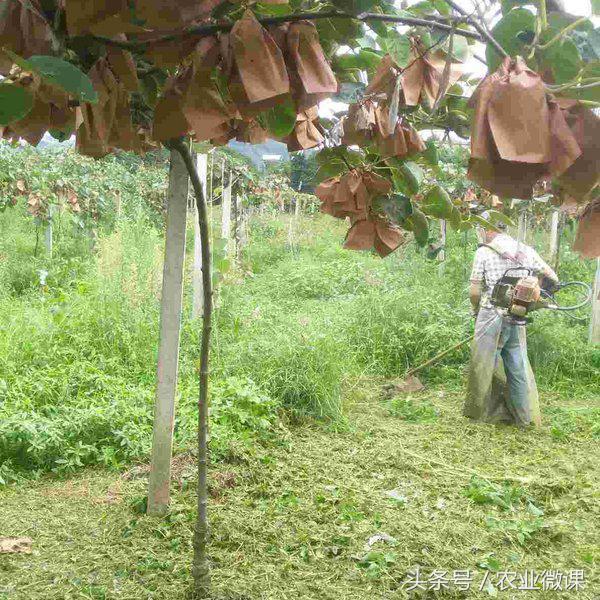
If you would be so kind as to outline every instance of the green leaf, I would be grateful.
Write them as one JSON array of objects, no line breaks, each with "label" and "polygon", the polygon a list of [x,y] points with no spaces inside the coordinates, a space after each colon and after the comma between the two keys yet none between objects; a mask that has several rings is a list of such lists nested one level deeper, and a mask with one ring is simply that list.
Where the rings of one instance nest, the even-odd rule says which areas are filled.
[{"label": "green leaf", "polygon": [[423,157],[427,163],[431,166],[437,166],[439,163],[439,156],[436,142],[432,139],[426,140],[426,149],[423,153]]},{"label": "green leaf", "polygon": [[499,211],[492,209],[487,211],[491,221],[494,222],[500,222],[508,226],[512,227],[516,226],[515,222],[507,215]]},{"label": "green leaf", "polygon": [[579,53],[582,62],[586,64],[600,59],[600,28],[588,32],[574,31],[570,32],[568,39],[574,43]]},{"label": "green leaf", "polygon": [[263,113],[265,118],[267,129],[275,138],[281,138],[289,135],[294,128],[296,123],[296,110],[292,100],[289,98],[284,102]]},{"label": "green leaf", "polygon": [[410,230],[414,233],[415,239],[418,245],[423,246],[427,244],[429,236],[429,227],[427,219],[424,213],[417,208],[413,208],[413,213],[405,219],[408,225]]},{"label": "green leaf", "polygon": [[424,176],[423,171],[419,165],[411,161],[405,161],[400,167],[400,171],[408,187],[412,194],[418,193],[421,184]]},{"label": "green leaf", "polygon": [[344,145],[332,148],[326,148],[317,153],[316,160],[319,167],[316,176],[317,183],[329,178],[349,171],[349,167],[359,167],[362,163],[362,156],[359,152],[348,150]]},{"label": "green leaf", "polygon": [[425,196],[421,208],[424,213],[431,216],[442,219],[449,219],[452,215],[454,208],[455,208],[447,192],[440,186],[436,184]]},{"label": "green leaf", "polygon": [[451,7],[443,0],[430,0],[433,5],[441,15],[448,16],[451,14]]},{"label": "green leaf", "polygon": [[361,49],[357,54],[349,53],[336,56],[334,60],[335,65],[343,70],[359,70],[374,71],[380,63],[382,57],[377,51]]},{"label": "green leaf", "polygon": [[[452,57],[460,62],[464,62],[470,58],[470,51],[469,46],[465,38],[461,36],[456,35],[453,37],[452,52]],[[440,42],[439,49],[448,55],[449,49],[449,37],[447,32],[436,31],[432,35],[433,43]]]},{"label": "green leaf", "polygon": [[418,16],[428,15],[435,14],[436,9],[433,3],[426,0],[410,5],[410,12],[415,15]]},{"label": "green leaf", "polygon": [[357,42],[360,48],[374,50],[378,51],[378,46],[376,40],[371,37],[365,36],[357,40]]},{"label": "green leaf", "polygon": [[316,154],[317,165],[321,166],[333,160],[337,160],[342,162],[347,161],[351,167],[356,167],[362,165],[362,155],[356,151],[350,150],[344,146],[339,146],[331,148],[325,148]]},{"label": "green leaf", "polygon": [[398,225],[403,225],[406,218],[412,214],[413,210],[412,204],[409,197],[401,194],[393,194],[386,196],[381,196],[374,201],[374,211],[383,213],[394,223]]},{"label": "green leaf", "polygon": [[457,61],[464,62],[468,60],[470,56],[470,51],[469,46],[465,38],[456,34],[454,37],[452,55]]},{"label": "green leaf", "polygon": [[[598,86],[580,90],[576,88],[562,90],[559,95],[571,98],[577,98],[579,99],[600,102],[600,86]],[[594,61],[594,62],[587,64],[581,72],[581,76],[582,80],[593,79],[600,79],[600,61]]]},{"label": "green leaf", "polygon": [[331,161],[331,162],[324,164],[319,167],[315,176],[315,181],[318,183],[341,174],[348,170],[346,166],[343,162]]},{"label": "green leaf", "polygon": [[41,76],[48,82],[64,90],[80,101],[93,103],[97,102],[98,97],[96,92],[89,77],[74,65],[56,57],[48,56],[32,56],[27,60]]},{"label": "green leaf", "polygon": [[[555,28],[558,32],[581,18],[564,12],[550,12],[548,15],[548,27]],[[594,26],[591,20],[586,20],[578,23],[574,31],[590,31],[594,29]]]},{"label": "green leaf", "polygon": [[344,102],[348,103],[355,102],[363,96],[366,85],[361,82],[343,82],[345,83],[340,83],[338,93],[332,97],[333,100],[339,102]]},{"label": "green leaf", "polygon": [[385,38],[389,35],[390,31],[395,31],[391,29],[386,23],[382,21],[374,21],[374,20],[367,23],[368,27],[378,36]]},{"label": "green leaf", "polygon": [[28,90],[12,84],[4,83],[0,83],[0,125],[4,126],[21,119],[27,115],[31,110],[33,106],[33,96]]},{"label": "green leaf", "polygon": [[544,511],[536,506],[531,502],[528,502],[527,508],[530,513],[535,517],[539,517],[544,515]]},{"label": "green leaf", "polygon": [[480,216],[481,215],[471,214],[469,220],[472,224],[476,225],[480,225],[487,230],[491,230],[499,233],[502,231],[495,226],[492,222],[485,219]]},{"label": "green leaf", "polygon": [[591,0],[591,2],[592,14],[596,16],[600,16],[600,0]]},{"label": "green leaf", "polygon": [[370,70],[375,71],[377,68],[383,56],[378,52],[374,50],[368,49],[361,49],[359,53],[359,58],[362,65],[365,70]]},{"label": "green leaf", "polygon": [[[523,55],[526,45],[518,36],[523,32],[535,32],[535,15],[527,9],[523,8],[514,8],[507,13],[492,29],[492,35],[510,56]],[[494,70],[500,65],[502,58],[489,42],[486,47],[486,61],[489,69]]]},{"label": "green leaf", "polygon": [[60,142],[63,142],[69,139],[72,133],[72,132],[63,131],[58,129],[51,129],[47,131],[53,138]]},{"label": "green leaf", "polygon": [[160,91],[159,88],[159,84],[152,74],[147,75],[141,79],[141,93],[145,103],[150,107],[155,107],[158,100]]},{"label": "green leaf", "polygon": [[587,42],[595,55],[597,59],[600,59],[600,27],[598,27],[587,34]]},{"label": "green leaf", "polygon": [[36,55],[29,58],[18,63],[21,67],[39,74],[45,81],[62,89],[81,102],[89,102],[93,103],[97,102],[97,94],[89,77],[74,65],[61,59],[52,56]]},{"label": "green leaf", "polygon": [[361,23],[352,19],[342,18],[333,18],[329,19],[321,19],[316,22],[319,33],[319,38],[327,54],[334,48],[334,43],[343,44],[348,44],[348,42],[361,37],[364,33]]},{"label": "green leaf", "polygon": [[568,38],[563,39],[563,40],[556,42],[543,52],[543,61],[551,70],[556,84],[560,84],[570,82],[578,75],[582,65],[581,57],[578,49],[574,42]]},{"label": "green leaf", "polygon": [[409,61],[410,53],[410,41],[407,35],[401,34],[394,30],[391,30],[386,38],[380,38],[379,42],[384,49],[388,52],[396,64],[402,68],[406,67]]},{"label": "green leaf", "polygon": [[[463,224],[468,222],[463,221],[460,212],[456,206],[454,206],[452,211],[448,220],[452,228],[457,231],[461,231],[464,230]],[[471,227],[468,225],[467,229]]]},{"label": "green leaf", "polygon": [[357,14],[365,12],[373,12],[373,10],[376,6],[379,0],[332,0],[333,5],[346,13]]},{"label": "green leaf", "polygon": [[424,174],[420,166],[411,161],[406,161],[392,156],[385,161],[391,172],[395,189],[406,195],[412,195],[418,193]]},{"label": "green leaf", "polygon": [[290,8],[289,4],[275,4],[261,3],[259,2],[253,6],[253,10],[257,13],[261,15],[270,16],[278,16],[285,15],[290,13]]}]

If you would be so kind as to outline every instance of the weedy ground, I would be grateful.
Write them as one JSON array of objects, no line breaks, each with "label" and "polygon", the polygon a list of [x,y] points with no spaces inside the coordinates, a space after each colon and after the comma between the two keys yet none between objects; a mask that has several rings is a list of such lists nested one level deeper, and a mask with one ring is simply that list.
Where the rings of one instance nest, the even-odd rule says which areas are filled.
[{"label": "weedy ground", "polygon": [[[270,213],[253,220],[242,269],[224,274],[218,293],[213,351],[211,504],[213,580],[216,598],[239,600],[403,599],[410,594],[401,586],[411,569],[476,570],[479,577],[466,598],[555,598],[556,592],[507,592],[477,589],[482,572],[584,569],[588,583],[576,598],[596,600],[600,589],[600,485],[598,477],[600,430],[600,350],[587,346],[585,325],[542,314],[531,329],[530,352],[542,393],[544,427],[528,432],[467,422],[460,416],[467,350],[463,348],[420,375],[429,387],[424,393],[388,398],[380,394],[381,385],[468,335],[472,327],[465,295],[474,240],[452,233],[444,273],[409,245],[385,261],[339,248],[344,228],[328,218],[308,216],[295,223]],[[188,590],[194,510],[194,443],[198,324],[189,319],[187,302],[183,330],[172,510],[164,520],[144,516],[147,468],[151,432],[160,273],[161,238],[147,219],[128,218],[101,236],[95,253],[73,247],[51,261],[31,258],[33,240],[26,221],[6,212],[0,218],[0,249],[6,257],[0,269],[0,536],[27,536],[33,539],[33,554],[0,555],[0,598],[19,600],[106,599],[184,599]],[[565,278],[590,280],[593,269],[565,250],[562,269]],[[466,596],[448,590],[420,593],[423,598]],[[49,269],[48,286],[40,290],[37,268]]]},{"label": "weedy ground", "polygon": [[[214,465],[211,478],[212,562],[215,597],[240,600],[327,599],[386,599],[411,597],[401,586],[411,568],[477,571],[471,593],[429,592],[428,598],[489,598],[494,590],[478,591],[483,572],[584,569],[588,588],[571,596],[585,600],[599,597],[600,484],[598,480],[598,445],[592,430],[598,418],[582,400],[545,396],[545,424],[541,430],[521,432],[511,428],[467,423],[460,415],[461,393],[438,388],[401,399],[384,400],[373,392],[375,381],[354,381],[348,388],[347,427],[338,429],[312,423],[296,424],[274,444],[258,445],[242,460]],[[65,480],[43,480],[3,491],[1,497],[0,532],[33,538],[33,555],[4,555],[0,560],[0,596],[16,600],[59,599],[184,599],[188,587],[195,500],[193,458],[184,456],[176,461],[172,512],[164,519],[144,517],[145,469],[136,467],[122,474],[91,469]],[[558,592],[497,592],[499,598],[557,598]],[[571,433],[565,438],[555,436],[555,429],[571,423]],[[368,542],[376,534],[386,540]]]}]

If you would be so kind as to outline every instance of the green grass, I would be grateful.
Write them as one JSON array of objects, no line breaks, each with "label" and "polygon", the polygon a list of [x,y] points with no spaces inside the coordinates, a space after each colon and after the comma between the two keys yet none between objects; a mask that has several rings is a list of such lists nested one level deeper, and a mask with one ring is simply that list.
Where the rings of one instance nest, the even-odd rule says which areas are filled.
[{"label": "green grass", "polygon": [[[101,234],[95,253],[90,255],[88,241],[66,235],[53,260],[28,258],[33,248],[32,223],[7,210],[0,219],[0,229],[7,232],[1,248],[10,257],[0,269],[0,450],[0,476],[5,482],[50,471],[72,471],[85,465],[101,464],[117,468],[148,455],[151,434],[161,270],[161,239],[147,219],[124,219],[117,229]],[[342,250],[343,225],[320,215],[302,218],[289,248],[287,216],[269,214],[253,219],[251,239],[244,256],[244,276],[227,272],[219,291],[212,359],[216,395],[227,381],[243,380],[297,421],[306,417],[332,420],[344,427],[343,386],[351,379],[361,375],[394,378],[467,336],[473,328],[465,298],[472,241],[452,235],[444,274],[410,245],[383,261],[368,254]],[[587,398],[600,396],[600,351],[585,344],[586,328],[557,315],[539,315],[531,330],[530,351],[541,389]],[[177,418],[175,442],[182,450],[194,440],[199,325],[189,319],[189,299],[187,295],[182,338],[179,401],[182,407]],[[462,385],[469,348],[464,347],[421,373],[422,379],[457,390]],[[218,454],[242,451],[238,437],[222,427],[213,441]],[[588,277],[572,254],[565,254],[564,268],[569,276]],[[48,287],[40,289],[38,269],[48,269]]]}]

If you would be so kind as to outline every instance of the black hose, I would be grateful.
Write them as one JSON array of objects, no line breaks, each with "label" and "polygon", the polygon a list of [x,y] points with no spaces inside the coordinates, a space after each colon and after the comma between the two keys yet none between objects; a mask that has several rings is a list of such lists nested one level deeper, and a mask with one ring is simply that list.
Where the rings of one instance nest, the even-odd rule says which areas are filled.
[{"label": "black hose", "polygon": [[561,283],[558,291],[565,289],[567,287],[582,287],[586,292],[586,298],[578,304],[571,306],[561,306],[557,304],[553,294],[542,291],[547,298],[552,300],[556,304],[547,306],[548,309],[562,311],[573,311],[582,308],[590,303],[593,294],[591,286],[583,282],[577,281]]}]

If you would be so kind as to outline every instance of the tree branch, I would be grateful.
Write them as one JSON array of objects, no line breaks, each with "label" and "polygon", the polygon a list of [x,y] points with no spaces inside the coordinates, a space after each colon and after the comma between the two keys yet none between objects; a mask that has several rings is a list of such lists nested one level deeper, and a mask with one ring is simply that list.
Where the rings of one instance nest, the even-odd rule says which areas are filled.
[{"label": "tree branch", "polygon": [[[379,21],[426,27],[442,31],[449,32],[453,31],[453,26],[447,23],[458,23],[468,21],[476,28],[476,24],[471,22],[470,17],[454,19],[450,18],[421,19],[414,17],[404,17],[374,13],[362,13],[358,15],[353,15],[336,11],[326,11],[322,12],[307,12],[259,19],[260,23],[265,26],[304,20],[312,21],[323,19],[351,19],[367,23],[371,21]],[[92,36],[93,39],[102,43],[128,50],[142,50],[148,45],[180,40],[191,37],[202,37],[215,34],[219,32],[227,32],[231,30],[234,24],[233,22],[222,22],[215,24],[194,26],[184,31],[163,36],[146,42],[136,41],[121,41],[99,36]],[[467,38],[482,41],[481,35],[474,32],[455,28],[455,34]]]},{"label": "tree branch", "polygon": [[208,485],[207,481],[208,467],[208,404],[209,358],[213,301],[211,255],[208,218],[206,200],[200,179],[189,148],[189,142],[179,139],[169,142],[170,147],[180,154],[187,168],[196,197],[197,217],[199,222],[202,260],[202,273],[204,306],[201,345],[198,408],[198,473],[197,496],[197,517],[193,540],[194,554],[192,570],[194,585],[193,598],[204,598],[210,595],[210,568],[208,558],[209,526],[207,513],[208,495]]},{"label": "tree branch", "polygon": [[597,80],[590,83],[586,83],[579,85],[571,83],[566,84],[559,86],[546,85],[549,91],[553,93],[568,90],[580,90],[591,89],[600,86],[600,80]]},{"label": "tree branch", "polygon": [[539,0],[539,17],[542,31],[546,29],[548,25],[546,0]]},{"label": "tree branch", "polygon": [[474,27],[483,39],[486,39],[494,48],[497,53],[504,57],[508,57],[509,55],[493,36],[480,24],[476,20],[471,18],[464,9],[457,4],[454,0],[444,0],[445,2],[460,14],[468,18],[468,23]]}]

